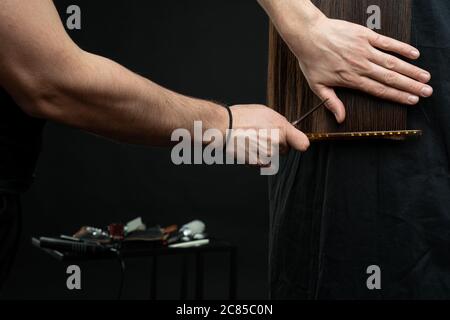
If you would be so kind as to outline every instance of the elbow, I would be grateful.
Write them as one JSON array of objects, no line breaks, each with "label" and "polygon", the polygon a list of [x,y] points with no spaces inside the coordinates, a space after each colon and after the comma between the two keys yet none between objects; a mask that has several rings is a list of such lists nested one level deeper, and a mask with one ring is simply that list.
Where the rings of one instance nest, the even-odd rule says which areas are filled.
[{"label": "elbow", "polygon": [[23,111],[28,115],[35,118],[49,119],[50,117],[52,107],[51,103],[47,97],[47,95],[41,95],[41,92],[27,92],[27,94],[22,96],[20,100],[19,104]]},{"label": "elbow", "polygon": [[51,120],[56,120],[62,116],[63,110],[61,107],[61,102],[63,99],[60,90],[46,81],[40,81],[39,83],[27,84],[15,97],[16,101],[23,111],[28,115],[35,118],[39,118]]},{"label": "elbow", "polygon": [[[79,64],[75,64],[78,60],[74,58],[64,64],[58,62],[53,65],[31,70],[24,68],[17,68],[10,74],[9,81],[4,82],[11,84],[6,89],[10,92],[16,102],[25,113],[32,117],[41,118],[62,122],[71,110],[69,107],[72,103],[74,94],[82,84]],[[71,70],[77,70],[76,72]]]}]

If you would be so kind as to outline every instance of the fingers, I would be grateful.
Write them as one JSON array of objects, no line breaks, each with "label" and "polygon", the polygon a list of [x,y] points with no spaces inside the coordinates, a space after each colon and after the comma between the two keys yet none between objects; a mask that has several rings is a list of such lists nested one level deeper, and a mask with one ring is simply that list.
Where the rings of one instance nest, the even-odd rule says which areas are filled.
[{"label": "fingers", "polygon": [[371,45],[382,50],[396,53],[401,55],[410,59],[417,59],[421,56],[419,50],[414,47],[410,45],[394,39],[378,34],[374,31],[370,31],[369,41]]},{"label": "fingers", "polygon": [[344,104],[342,102],[338,97],[335,92],[334,89],[328,87],[322,86],[321,86],[315,90],[317,95],[323,100],[328,100],[325,105],[335,116],[336,120],[338,123],[342,123],[345,119],[346,115]]},{"label": "fingers", "polygon": [[[409,104],[413,101],[419,101],[419,97],[430,97],[433,93],[432,87],[428,85],[405,76],[394,71],[392,71],[375,64],[372,64],[372,69],[373,71],[370,76],[372,79],[384,84],[390,87],[395,88],[400,90],[411,94],[411,96],[406,99],[411,102],[407,104]],[[407,102],[404,100],[398,102],[405,103]]]},{"label": "fingers", "polygon": [[419,97],[410,93],[388,86],[382,83],[367,77],[361,77],[358,89],[376,97],[387,100],[408,105],[414,105],[418,103],[420,99]]},{"label": "fingers", "polygon": [[428,83],[431,79],[431,75],[429,72],[391,55],[382,52],[376,49],[373,49],[372,57],[370,57],[370,61],[385,68],[396,72],[404,75],[411,78],[423,83]]},{"label": "fingers", "polygon": [[301,151],[305,151],[309,148],[310,144],[309,140],[305,134],[297,129],[292,125],[289,122],[286,129],[287,130],[286,134],[287,136],[286,138],[288,145],[296,150]]}]

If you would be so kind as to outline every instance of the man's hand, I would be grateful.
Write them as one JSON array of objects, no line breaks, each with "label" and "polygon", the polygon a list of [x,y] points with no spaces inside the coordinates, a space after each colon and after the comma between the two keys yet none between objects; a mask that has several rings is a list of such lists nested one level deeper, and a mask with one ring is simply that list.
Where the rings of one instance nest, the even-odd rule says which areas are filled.
[{"label": "man's hand", "polygon": [[320,17],[316,23],[312,25],[307,38],[300,44],[296,38],[290,41],[292,48],[298,59],[302,70],[312,90],[323,99],[329,99],[327,106],[335,114],[337,121],[342,122],[345,118],[345,110],[343,104],[336,95],[333,89],[335,87],[346,87],[356,89],[384,99],[410,105],[416,105],[421,97],[430,97],[434,91],[430,86],[425,84],[430,80],[431,76],[428,72],[380,50],[396,53],[411,59],[417,59],[420,55],[418,50],[409,45],[378,34],[365,27],[344,21]]},{"label": "man's hand", "polygon": [[[239,162],[261,165],[267,165],[263,159],[265,156],[270,158],[276,150],[283,154],[287,152],[290,147],[299,151],[306,151],[310,144],[308,139],[305,134],[298,130],[281,115],[268,107],[261,105],[237,105],[231,107],[234,121],[233,132],[231,138],[231,142],[235,144],[234,155]],[[276,132],[275,136],[270,134]]]},{"label": "man's hand", "polygon": [[301,68],[312,90],[323,100],[328,99],[327,106],[335,115],[337,122],[345,121],[345,109],[343,103],[337,96],[333,88],[342,87],[357,89],[375,96],[407,105],[416,105],[421,97],[430,97],[434,90],[427,84],[431,78],[430,73],[385,52],[395,53],[410,59],[416,59],[421,55],[417,49],[407,44],[378,34],[365,27],[344,21],[330,19],[325,16],[309,1],[295,1],[291,0],[269,1],[260,0],[260,2],[272,18],[275,25],[283,38],[298,59]]}]

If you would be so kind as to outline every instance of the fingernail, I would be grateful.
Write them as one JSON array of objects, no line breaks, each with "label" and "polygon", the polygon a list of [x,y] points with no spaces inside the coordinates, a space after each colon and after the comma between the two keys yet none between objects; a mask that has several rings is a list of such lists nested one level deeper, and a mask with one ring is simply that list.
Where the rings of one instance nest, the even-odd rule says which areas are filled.
[{"label": "fingernail", "polygon": [[420,56],[420,52],[416,50],[412,50],[411,52],[411,56],[417,58]]},{"label": "fingernail", "polygon": [[424,82],[428,82],[431,78],[431,75],[428,73],[422,73],[420,76],[420,80]]},{"label": "fingernail", "polygon": [[426,86],[422,88],[421,93],[423,97],[428,97],[432,95],[433,94],[433,90],[430,86]]},{"label": "fingernail", "polygon": [[411,104],[417,104],[419,101],[419,97],[417,96],[412,95],[408,97],[408,102]]}]

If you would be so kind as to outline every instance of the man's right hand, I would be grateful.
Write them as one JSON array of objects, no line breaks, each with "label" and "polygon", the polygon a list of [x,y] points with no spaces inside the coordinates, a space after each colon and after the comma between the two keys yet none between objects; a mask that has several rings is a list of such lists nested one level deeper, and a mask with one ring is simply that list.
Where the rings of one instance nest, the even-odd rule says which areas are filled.
[{"label": "man's right hand", "polygon": [[[263,105],[237,105],[231,107],[234,120],[233,131],[233,138],[238,139],[244,135],[250,130],[258,133],[267,130],[268,136],[265,142],[260,136],[254,136],[255,141],[248,141],[248,145],[237,146],[246,149],[248,156],[249,146],[253,144],[258,147],[254,149],[267,153],[266,148],[273,149],[275,146],[280,153],[285,154],[291,148],[301,152],[305,151],[309,148],[310,144],[309,140],[306,135],[291,124],[285,117],[273,110]],[[270,135],[270,130],[277,130],[278,134],[272,138]],[[256,159],[259,155],[250,155]],[[260,145],[262,141],[265,145]]]}]

